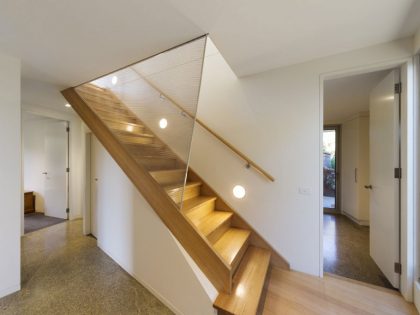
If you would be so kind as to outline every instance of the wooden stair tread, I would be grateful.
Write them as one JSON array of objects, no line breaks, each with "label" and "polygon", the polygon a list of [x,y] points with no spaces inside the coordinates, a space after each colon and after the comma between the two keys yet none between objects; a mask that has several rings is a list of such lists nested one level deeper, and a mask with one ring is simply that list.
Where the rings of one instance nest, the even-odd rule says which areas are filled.
[{"label": "wooden stair tread", "polygon": [[232,270],[236,268],[246,249],[249,239],[251,232],[247,230],[235,228],[229,228],[220,238],[214,245],[215,249],[225,261],[228,264],[232,266]]},{"label": "wooden stair tread", "polygon": [[250,246],[245,254],[243,259],[233,280],[233,289],[231,294],[221,292],[216,299],[214,303],[214,307],[229,314],[242,315],[255,315],[257,312],[270,262],[271,252],[268,250],[252,246]]},{"label": "wooden stair tread", "polygon": [[183,202],[182,207],[182,212],[186,214],[205,203],[214,201],[218,198],[217,197],[207,196],[203,196],[201,195],[199,196]]},{"label": "wooden stair tread", "polygon": [[203,235],[207,237],[209,235],[221,225],[225,223],[227,221],[233,216],[233,212],[219,211],[212,211],[212,212],[205,216],[201,222],[197,226],[197,227]]}]

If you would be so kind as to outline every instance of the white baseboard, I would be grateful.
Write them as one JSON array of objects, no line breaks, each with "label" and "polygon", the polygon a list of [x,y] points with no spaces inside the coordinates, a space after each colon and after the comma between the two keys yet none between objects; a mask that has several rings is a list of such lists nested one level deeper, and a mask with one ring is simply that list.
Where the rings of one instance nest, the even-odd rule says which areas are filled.
[{"label": "white baseboard", "polygon": [[368,226],[370,225],[368,220],[360,220],[351,215],[344,211],[342,213],[351,220],[357,224],[363,226]]},{"label": "white baseboard", "polygon": [[158,292],[151,286],[149,284],[142,280],[133,272],[135,271],[130,270],[123,264],[106,250],[104,249],[98,241],[97,246],[113,260],[122,268],[135,279],[148,290],[159,300],[173,312],[177,315],[185,315],[177,309],[173,304]]},{"label": "white baseboard", "polygon": [[4,297],[20,290],[21,288],[20,284],[4,289],[0,290],[0,298]]}]

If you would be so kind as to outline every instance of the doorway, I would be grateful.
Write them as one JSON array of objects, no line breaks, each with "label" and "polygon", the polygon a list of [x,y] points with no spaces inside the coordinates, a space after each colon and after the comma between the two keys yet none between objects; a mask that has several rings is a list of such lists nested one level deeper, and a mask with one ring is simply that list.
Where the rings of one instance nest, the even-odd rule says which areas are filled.
[{"label": "doorway", "polygon": [[23,158],[24,206],[24,232],[28,233],[63,222],[68,219],[69,211],[69,122],[65,121],[28,113],[23,113],[22,118],[23,142]]},{"label": "doorway", "polygon": [[323,202],[324,206],[323,253],[324,272],[388,288],[399,289],[400,285],[400,157],[400,103],[401,97],[399,68],[379,71],[324,81],[324,125],[334,125],[335,128],[325,128],[323,134],[323,177],[324,187]]}]

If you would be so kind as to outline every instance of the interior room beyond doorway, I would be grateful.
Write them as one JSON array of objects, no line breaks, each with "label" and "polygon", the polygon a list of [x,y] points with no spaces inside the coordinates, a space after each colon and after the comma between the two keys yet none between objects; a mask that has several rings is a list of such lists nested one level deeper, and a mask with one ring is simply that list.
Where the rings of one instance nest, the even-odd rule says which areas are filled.
[{"label": "interior room beyond doorway", "polygon": [[68,122],[28,113],[22,113],[23,147],[24,215],[24,232],[29,233],[67,220],[68,216],[68,165],[69,147]]}]

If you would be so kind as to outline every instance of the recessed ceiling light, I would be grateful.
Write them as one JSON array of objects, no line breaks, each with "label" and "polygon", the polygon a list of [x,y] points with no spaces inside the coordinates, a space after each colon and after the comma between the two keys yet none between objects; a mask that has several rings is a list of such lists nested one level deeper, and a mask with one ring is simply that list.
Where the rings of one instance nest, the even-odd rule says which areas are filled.
[{"label": "recessed ceiling light", "polygon": [[236,198],[241,199],[245,196],[246,192],[244,187],[240,185],[236,185],[233,189],[233,193]]},{"label": "recessed ceiling light", "polygon": [[113,76],[111,80],[112,84],[115,85],[116,85],[118,81],[118,77],[117,76]]},{"label": "recessed ceiling light", "polygon": [[66,102],[65,107],[70,108],[71,106],[68,102],[67,104]]},{"label": "recessed ceiling light", "polygon": [[165,129],[167,127],[168,123],[167,119],[163,118],[159,121],[159,125],[161,129]]}]

